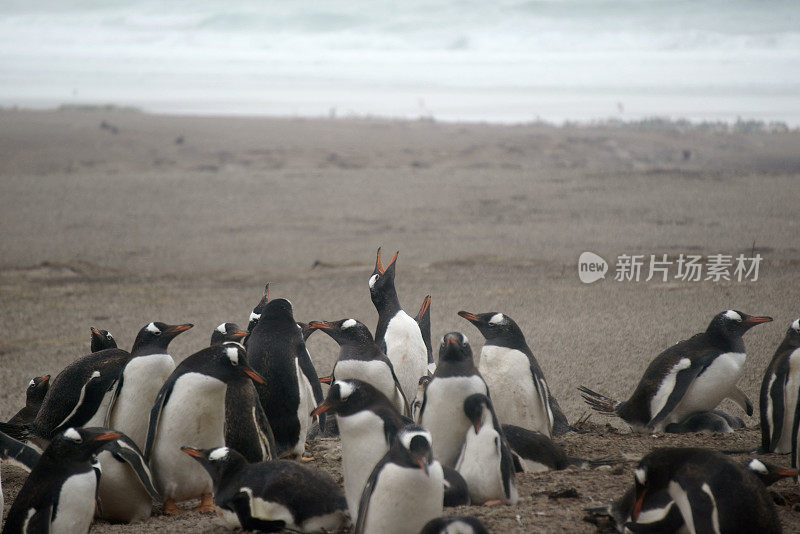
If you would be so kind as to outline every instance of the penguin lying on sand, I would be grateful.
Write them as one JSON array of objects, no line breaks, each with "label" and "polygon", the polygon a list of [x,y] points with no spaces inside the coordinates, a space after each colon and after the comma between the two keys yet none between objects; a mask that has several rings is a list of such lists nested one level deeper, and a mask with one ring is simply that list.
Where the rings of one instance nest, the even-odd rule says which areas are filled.
[{"label": "penguin lying on sand", "polygon": [[33,421],[37,415],[49,387],[50,375],[34,377],[29,383],[26,392],[26,406],[19,411],[7,422],[12,425],[26,425]]}]

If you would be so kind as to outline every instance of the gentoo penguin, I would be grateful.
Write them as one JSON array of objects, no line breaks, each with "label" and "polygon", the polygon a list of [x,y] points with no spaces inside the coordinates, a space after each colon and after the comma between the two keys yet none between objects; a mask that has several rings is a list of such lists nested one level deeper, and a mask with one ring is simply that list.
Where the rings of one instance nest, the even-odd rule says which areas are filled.
[{"label": "gentoo penguin", "polygon": [[451,516],[436,518],[428,522],[418,534],[489,534],[488,530],[475,516]]},{"label": "gentoo penguin", "polygon": [[399,252],[395,254],[388,266],[384,269],[381,260],[381,250],[379,247],[374,271],[369,280],[370,296],[379,316],[375,334],[375,341],[392,363],[405,397],[410,398],[416,389],[419,377],[427,374],[428,362],[427,350],[419,324],[401,308],[395,287],[395,266]]},{"label": "gentoo penguin", "polygon": [[406,423],[395,406],[387,397],[371,384],[358,380],[339,380],[333,383],[324,402],[314,410],[313,415],[327,412],[335,414],[341,438],[343,483],[351,517],[356,517],[363,488],[373,468],[388,451],[396,434]]},{"label": "gentoo penguin", "polygon": [[[143,521],[151,516],[153,501],[161,501],[151,473],[138,446],[127,436],[121,434],[116,438],[111,440],[97,455],[102,474],[97,494],[101,504],[97,511],[98,516],[108,521],[133,523]],[[103,428],[87,428],[87,430],[103,431]]]},{"label": "gentoo penguin", "polygon": [[267,532],[277,532],[286,529],[295,532],[326,532],[337,531],[347,523],[346,502],[340,488],[328,474],[320,470],[310,469],[292,461],[284,460],[256,463],[248,463],[242,455],[230,448],[201,449],[182,447],[182,451],[193,458],[204,467],[213,481],[215,503],[230,527]]},{"label": "gentoo penguin", "polygon": [[598,412],[617,415],[630,425],[634,432],[663,432],[667,424],[683,421],[688,416],[694,413],[714,410],[721,401],[727,397],[732,399],[750,416],[753,412],[752,405],[745,395],[736,385],[746,358],[742,335],[754,326],[773,320],[769,317],[757,317],[733,310],[728,310],[715,316],[705,331],[673,345],[657,356],[649,365],[634,392],[627,401],[619,402],[584,387],[579,388],[587,404]]},{"label": "gentoo penguin", "polygon": [[49,387],[50,375],[34,377],[29,383],[26,392],[26,405],[14,415],[7,423],[14,425],[24,425],[30,423],[36,416],[43,401]]},{"label": "gentoo penguin", "polygon": [[119,349],[108,349],[81,357],[70,364],[50,381],[50,385],[36,416],[30,423],[21,426],[0,423],[0,430],[19,440],[31,440],[42,446],[56,434],[70,427],[93,426],[101,426],[106,420],[109,405],[122,370],[130,357],[129,352]]},{"label": "gentoo penguin", "polygon": [[[0,433],[0,459],[4,463],[8,463],[29,472],[34,468],[41,455],[39,451],[1,432]],[[4,500],[2,488],[2,481],[0,478],[0,511],[4,510]]]},{"label": "gentoo penguin", "polygon": [[455,467],[467,482],[471,501],[475,504],[487,504],[491,502],[500,502],[510,505],[517,504],[519,497],[516,486],[514,460],[490,401],[486,395],[478,393],[468,396],[463,404],[463,410],[472,426],[467,430],[465,441]]},{"label": "gentoo penguin", "polygon": [[431,446],[431,434],[424,428],[417,425],[407,425],[398,431],[390,449],[374,468],[362,492],[354,534],[393,532],[399,534],[416,534],[432,519],[443,515],[443,474],[441,464],[434,458]]},{"label": "gentoo penguin", "polygon": [[639,463],[634,474],[634,504],[627,527],[636,533],[638,522],[647,519],[650,523],[663,520],[669,511],[669,502],[664,503],[647,518],[642,517],[645,501],[651,496],[666,492],[679,512],[685,528],[690,533],[756,532],[781,533],[781,526],[771,498],[764,485],[754,473],[719,452],[700,448],[659,448],[646,455]]},{"label": "gentoo penguin", "polygon": [[175,363],[168,351],[168,345],[176,336],[192,328],[192,324],[171,325],[158,322],[151,322],[140,330],[133,344],[130,360],[123,370],[109,414],[108,426],[122,432],[137,444],[140,448],[144,447],[148,429],[149,415],[160,389],[175,369]]},{"label": "gentoo penguin", "polygon": [[720,410],[715,410],[708,412],[699,412],[692,414],[679,423],[671,423],[666,426],[664,432],[669,433],[731,433],[736,429],[740,429],[745,427],[744,421],[740,418],[729,414]]},{"label": "gentoo penguin", "polygon": [[211,481],[203,469],[180,452],[180,447],[189,443],[202,447],[218,447],[224,445],[225,399],[228,383],[244,375],[262,385],[265,380],[246,363],[244,347],[238,343],[229,342],[206,348],[188,357],[179,364],[160,390],[150,415],[145,454],[154,473],[160,493],[165,500],[165,512],[169,514],[178,512],[174,502],[201,496],[200,511],[212,511]]},{"label": "gentoo penguin", "polygon": [[467,430],[471,426],[471,422],[465,414],[463,408],[465,399],[475,393],[488,395],[489,389],[474,364],[470,345],[466,336],[456,331],[443,336],[439,349],[439,357],[436,372],[425,390],[423,403],[420,409],[419,423],[431,432],[434,455],[443,465],[454,467],[464,442]]},{"label": "gentoo penguin", "polygon": [[517,472],[541,472],[551,470],[562,470],[572,466],[580,468],[591,468],[616,463],[620,460],[604,459],[592,460],[570,457],[565,453],[562,447],[547,436],[539,432],[522,428],[514,425],[501,424],[502,430],[511,450]]},{"label": "gentoo penguin", "polygon": [[391,400],[402,414],[409,414],[408,403],[391,362],[385,354],[379,349],[366,325],[352,318],[332,322],[324,322],[312,321],[307,329],[322,330],[337,342],[340,347],[339,355],[332,372],[331,379],[336,380],[358,379],[374,386]]},{"label": "gentoo penguin", "polygon": [[424,299],[420,309],[415,317],[415,320],[419,326],[427,351],[428,369],[428,373],[432,375],[435,371],[436,366],[433,355],[432,345],[431,328],[430,311],[431,295],[427,295]]},{"label": "gentoo penguin", "polygon": [[292,305],[287,299],[280,298],[268,302],[248,339],[247,356],[252,367],[266,379],[266,385],[255,385],[273,432],[279,456],[292,456],[301,457],[305,449],[306,438],[311,422],[309,414],[315,406],[313,390],[309,380],[301,369],[300,360],[308,355],[299,329],[293,316]]},{"label": "gentoo penguin", "polygon": [[418,423],[419,421],[419,415],[424,398],[425,390],[432,379],[432,375],[426,375],[419,378],[417,391],[413,400],[410,405],[411,411],[411,419]]},{"label": "gentoo penguin", "polygon": [[796,319],[791,324],[782,342],[777,349],[764,375],[760,393],[760,415],[762,438],[762,451],[767,452],[788,453],[792,451],[792,439],[797,433],[794,423],[798,405],[800,389],[800,319]]},{"label": "gentoo penguin", "polygon": [[52,534],[71,534],[88,532],[95,510],[97,487],[97,475],[93,464],[94,455],[109,441],[117,438],[119,434],[113,431],[70,427],[54,437],[23,485],[8,513],[2,534],[22,534],[28,532],[48,532]]},{"label": "gentoo penguin", "polygon": [[254,307],[249,316],[247,330],[248,335],[244,338],[243,343],[246,348],[248,347],[249,339],[249,335],[253,330],[260,319],[264,309],[269,299],[270,290],[269,289],[270,284],[268,281],[265,285],[264,293],[256,306]]},{"label": "gentoo penguin", "polygon": [[94,327],[90,327],[91,335],[90,349],[92,353],[108,349],[117,348],[116,342],[113,336],[106,330],[98,329]]},{"label": "gentoo penguin", "polygon": [[492,400],[499,419],[503,422],[538,431],[549,436],[566,433],[570,428],[556,400],[551,394],[543,373],[525,339],[524,335],[516,322],[505,314],[493,312],[478,314],[461,311],[457,313],[477,327],[486,340],[480,354],[478,368],[492,394]]},{"label": "gentoo penguin", "polygon": [[[241,377],[228,383],[225,401],[225,445],[239,451],[250,463],[275,459],[276,449],[273,434],[253,382],[245,377]],[[226,342],[239,342],[248,334],[239,328],[235,323],[222,323],[213,331],[211,339],[211,346],[220,345]]]}]

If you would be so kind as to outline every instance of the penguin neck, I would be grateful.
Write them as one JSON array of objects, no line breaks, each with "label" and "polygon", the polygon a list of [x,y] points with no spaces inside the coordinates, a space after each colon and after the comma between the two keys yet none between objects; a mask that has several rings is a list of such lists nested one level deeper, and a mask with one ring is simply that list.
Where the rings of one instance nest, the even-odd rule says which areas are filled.
[{"label": "penguin neck", "polygon": [[480,375],[472,360],[454,360],[440,359],[436,371],[435,376],[441,378],[457,376],[467,376]]},{"label": "penguin neck", "polygon": [[131,357],[146,356],[156,354],[168,354],[168,347],[161,347],[157,345],[153,344],[142,344],[134,343],[131,352]]},{"label": "penguin neck", "polygon": [[379,318],[375,336],[376,342],[382,341],[384,337],[390,321],[402,310],[397,294],[393,286],[387,290],[387,291],[381,300],[374,302],[379,314]]},{"label": "penguin neck", "polygon": [[243,458],[230,458],[226,463],[223,469],[219,470],[213,477],[214,493],[219,494],[224,490],[226,486],[236,486],[233,490],[237,490],[241,483],[239,475],[245,468],[248,462]]},{"label": "penguin neck", "polygon": [[728,335],[713,328],[709,328],[706,333],[712,345],[726,352],[734,352],[745,353],[745,348],[742,335]]}]

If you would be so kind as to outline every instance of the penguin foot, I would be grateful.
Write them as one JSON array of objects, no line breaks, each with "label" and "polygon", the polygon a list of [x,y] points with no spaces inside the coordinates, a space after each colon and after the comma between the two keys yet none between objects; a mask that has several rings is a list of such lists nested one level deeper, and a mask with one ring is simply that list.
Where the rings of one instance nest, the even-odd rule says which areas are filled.
[{"label": "penguin foot", "polygon": [[164,515],[175,515],[186,512],[183,510],[178,508],[175,503],[174,499],[167,499],[164,504]]},{"label": "penguin foot", "polygon": [[502,505],[503,503],[503,501],[498,499],[496,500],[491,500],[484,503],[485,506],[491,506]]},{"label": "penguin foot", "polygon": [[211,493],[206,493],[201,495],[201,502],[197,510],[201,513],[214,513],[216,509],[213,502],[213,497]]},{"label": "penguin foot", "polygon": [[299,456],[299,460],[303,463],[306,463],[315,461],[315,457]]}]

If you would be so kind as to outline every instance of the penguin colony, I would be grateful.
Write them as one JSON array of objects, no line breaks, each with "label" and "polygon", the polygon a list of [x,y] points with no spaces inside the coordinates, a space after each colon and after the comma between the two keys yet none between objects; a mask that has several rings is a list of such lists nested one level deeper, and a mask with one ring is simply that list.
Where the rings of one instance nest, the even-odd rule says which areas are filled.
[{"label": "penguin colony", "polygon": [[[380,248],[367,288],[380,317],[374,334],[356,318],[298,323],[289,299],[270,299],[268,283],[245,328],[226,321],[213,331],[210,344],[176,364],[169,352],[170,341],[194,325],[150,322],[140,330],[130,352],[119,348],[109,332],[91,327],[91,353],[75,360],[58,374],[34,377],[27,386],[25,407],[0,427],[0,458],[30,472],[7,515],[2,533],[87,533],[95,517],[114,522],[145,522],[158,504],[165,514],[185,513],[180,502],[199,498],[198,512],[216,513],[232,528],[261,531],[388,533],[488,533],[476,517],[444,516],[443,506],[494,504],[513,506],[521,499],[514,480],[518,472],[597,466],[605,461],[569,458],[551,438],[579,430],[569,425],[516,321],[501,312],[457,312],[486,339],[476,360],[466,334],[452,331],[441,338],[436,359],[431,338],[429,294],[414,318],[403,311],[394,285],[398,253],[384,268]],[[800,414],[800,319],[794,319],[766,371],[759,400],[763,452],[790,453],[792,470],[755,459],[743,466],[719,452],[698,448],[655,448],[639,461],[629,490],[610,506],[587,510],[611,517],[619,532],[781,532],[781,526],[766,487],[784,477],[798,478]],[[674,345],[654,358],[628,400],[617,401],[581,385],[579,389],[591,409],[621,419],[635,432],[730,432],[745,425],[740,418],[716,409],[722,400],[730,397],[749,416],[755,409],[737,385],[746,357],[743,334],[773,319],[728,309],[715,316],[704,331]],[[329,475],[310,466],[305,447],[312,435],[340,436],[343,490]],[[341,347],[329,376],[319,378],[304,341],[317,329],[326,333]],[[320,383],[330,385],[325,397]]]}]

